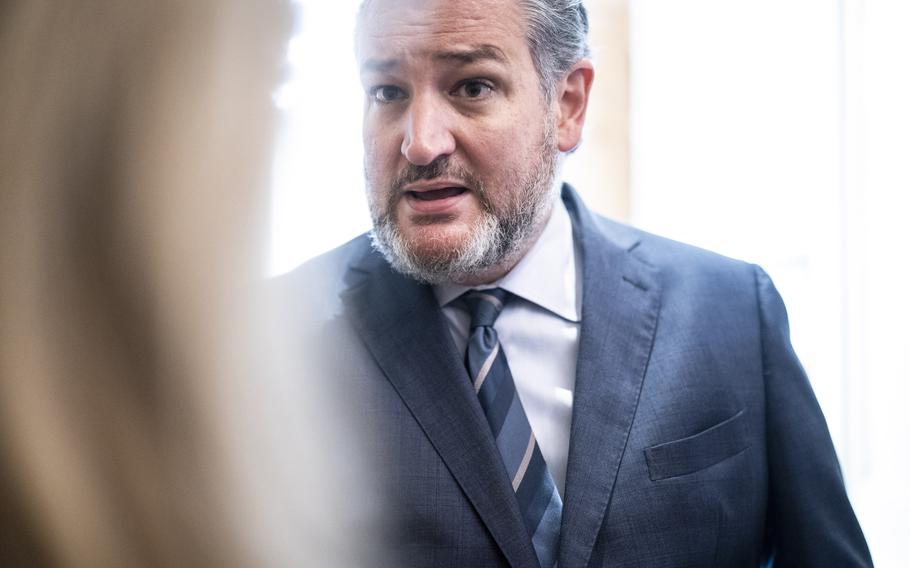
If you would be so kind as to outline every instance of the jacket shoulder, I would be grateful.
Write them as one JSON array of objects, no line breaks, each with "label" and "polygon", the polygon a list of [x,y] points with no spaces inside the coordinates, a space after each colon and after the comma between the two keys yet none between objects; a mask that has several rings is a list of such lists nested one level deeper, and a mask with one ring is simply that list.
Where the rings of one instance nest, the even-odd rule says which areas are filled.
[{"label": "jacket shoulder", "polygon": [[692,307],[699,306],[718,308],[730,302],[741,307],[755,308],[757,284],[763,273],[757,265],[723,255],[695,246],[664,237],[597,215],[595,220],[600,231],[611,241],[622,247],[633,257],[639,261],[655,268],[662,286],[665,300],[679,300]]},{"label": "jacket shoulder", "polygon": [[373,251],[368,233],[364,233],[338,247],[305,262],[291,271],[271,279],[272,289],[280,299],[281,305],[295,306],[295,310],[304,308],[309,317],[327,318],[339,311],[341,306],[339,294],[347,286],[346,280],[350,267],[359,260],[370,254],[378,254]]}]

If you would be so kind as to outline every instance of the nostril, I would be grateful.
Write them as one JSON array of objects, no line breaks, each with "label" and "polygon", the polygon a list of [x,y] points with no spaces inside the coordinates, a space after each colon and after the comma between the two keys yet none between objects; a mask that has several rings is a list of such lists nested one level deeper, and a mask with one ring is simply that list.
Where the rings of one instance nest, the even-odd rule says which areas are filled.
[{"label": "nostril", "polygon": [[442,156],[450,154],[455,150],[455,141],[451,132],[446,127],[437,127],[435,128],[425,128],[420,131],[411,131],[405,135],[402,145],[402,153],[410,162],[425,165]]},{"label": "nostril", "polygon": [[401,152],[410,163],[417,165],[428,165],[440,157],[451,154],[454,151],[455,145],[449,134],[444,136],[424,137],[406,137],[402,144]]}]

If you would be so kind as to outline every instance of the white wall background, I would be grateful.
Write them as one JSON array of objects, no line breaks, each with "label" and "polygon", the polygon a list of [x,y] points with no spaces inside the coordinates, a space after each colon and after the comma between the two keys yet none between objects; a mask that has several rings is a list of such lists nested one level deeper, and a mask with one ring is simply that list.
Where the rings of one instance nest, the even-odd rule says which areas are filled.
[{"label": "white wall background", "polygon": [[305,260],[341,244],[371,227],[363,187],[361,120],[363,95],[354,55],[354,22],[359,0],[298,0],[294,2],[298,14],[297,35],[292,39],[288,52],[288,81],[275,93],[275,101],[282,118],[273,167],[272,245],[268,273],[275,274],[290,270]]},{"label": "white wall background", "polygon": [[[820,399],[840,455],[851,496],[878,566],[906,566],[901,544],[910,531],[910,487],[901,474],[910,468],[906,438],[910,433],[910,296],[907,292],[910,225],[910,2],[899,0],[630,0],[631,222],[642,228],[763,265],[775,280],[789,308],[793,340]],[[274,167],[273,238],[269,273],[281,273],[369,228],[363,189],[360,126],[362,97],[353,56],[353,22],[358,0],[298,0],[299,33],[289,48],[289,82],[276,92],[276,104],[284,116]],[[566,170],[568,177],[584,170],[586,155],[581,151]]]}]

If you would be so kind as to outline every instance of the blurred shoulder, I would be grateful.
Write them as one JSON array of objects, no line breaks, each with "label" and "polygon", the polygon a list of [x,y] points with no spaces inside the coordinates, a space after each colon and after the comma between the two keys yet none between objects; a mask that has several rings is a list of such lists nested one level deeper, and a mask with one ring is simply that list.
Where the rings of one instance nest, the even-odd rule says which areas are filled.
[{"label": "blurred shoulder", "polygon": [[328,315],[339,312],[340,306],[339,294],[346,286],[346,276],[351,266],[363,258],[374,253],[368,233],[364,233],[342,245],[334,249],[307,261],[289,272],[272,278],[270,284],[280,306],[293,310],[304,309],[309,316]]}]

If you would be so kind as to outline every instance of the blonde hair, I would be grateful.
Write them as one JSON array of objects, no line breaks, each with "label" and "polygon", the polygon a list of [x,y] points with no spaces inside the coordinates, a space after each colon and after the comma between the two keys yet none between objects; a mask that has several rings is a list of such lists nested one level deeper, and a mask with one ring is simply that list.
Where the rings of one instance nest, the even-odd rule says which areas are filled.
[{"label": "blonde hair", "polygon": [[305,391],[282,344],[285,335],[268,316],[260,250],[264,246],[272,114],[270,90],[279,78],[282,49],[289,31],[286,2],[234,0],[78,1],[10,0],[0,7],[0,302],[0,476],[1,533],[12,528],[24,540],[0,536],[0,561],[75,566],[265,565],[270,566],[359,562],[333,529],[338,496],[353,490],[335,485],[339,467],[308,427],[326,422],[317,393]]}]

